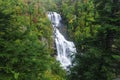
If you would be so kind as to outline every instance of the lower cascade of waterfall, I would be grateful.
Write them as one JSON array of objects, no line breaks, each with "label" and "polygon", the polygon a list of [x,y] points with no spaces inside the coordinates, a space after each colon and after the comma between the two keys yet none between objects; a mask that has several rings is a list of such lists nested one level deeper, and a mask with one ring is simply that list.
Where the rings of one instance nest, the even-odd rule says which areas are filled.
[{"label": "lower cascade of waterfall", "polygon": [[56,59],[60,62],[62,67],[67,70],[69,66],[73,65],[72,64],[72,60],[74,57],[74,53],[76,53],[76,49],[74,43],[70,41],[67,41],[65,38],[60,32],[58,28],[59,27],[61,26],[58,26],[62,23],[60,22],[62,19],[60,15],[61,14],[59,14],[55,12],[48,12],[48,17],[49,19],[52,23],[54,31],[54,37],[57,50],[57,54]]}]

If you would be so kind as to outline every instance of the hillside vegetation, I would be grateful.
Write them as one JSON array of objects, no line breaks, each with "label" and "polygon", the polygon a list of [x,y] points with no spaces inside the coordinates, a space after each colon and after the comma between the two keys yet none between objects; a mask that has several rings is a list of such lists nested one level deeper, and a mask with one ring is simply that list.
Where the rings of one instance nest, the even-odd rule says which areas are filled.
[{"label": "hillside vegetation", "polygon": [[[0,80],[112,80],[120,77],[120,0],[0,0]],[[67,72],[60,67],[60,63],[52,56],[57,52],[54,51],[53,44],[54,44],[53,39],[53,31],[51,23],[48,19],[47,14],[48,11],[54,11],[60,13],[64,24],[67,25],[67,31],[70,39],[75,43],[77,51],[76,56],[73,62],[74,66]]]}]

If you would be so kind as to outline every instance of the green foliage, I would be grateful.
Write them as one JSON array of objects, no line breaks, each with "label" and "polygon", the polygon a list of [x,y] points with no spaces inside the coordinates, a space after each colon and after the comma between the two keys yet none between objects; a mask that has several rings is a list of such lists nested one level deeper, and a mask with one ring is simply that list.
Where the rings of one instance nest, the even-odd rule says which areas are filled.
[{"label": "green foliage", "polygon": [[43,7],[36,11],[36,8],[33,6],[38,5],[34,1],[27,4],[29,2],[26,3],[21,0],[18,0],[16,3],[15,0],[7,0],[5,1],[1,0],[0,3],[0,80],[65,80],[65,72],[59,66],[58,62],[55,61],[54,57],[51,57],[51,54],[54,53],[52,48],[51,47],[53,46],[53,42],[51,37],[52,35],[51,25],[46,16],[44,12],[44,11]]},{"label": "green foliage", "polygon": [[24,0],[26,1],[20,0],[0,0],[0,80],[66,80],[66,75],[65,71],[61,69],[60,64],[56,61],[54,57],[50,57],[54,52],[52,48],[53,46],[53,41],[51,37],[52,33],[51,24],[48,20],[45,13],[47,11],[60,11],[64,21],[63,22],[67,25],[67,29],[69,33],[69,37],[74,41],[78,52],[73,62],[75,65],[70,69],[70,73],[68,75],[68,80],[112,80],[120,75],[120,68],[119,70],[120,64],[120,22],[120,0],[36,0],[32,1]]},{"label": "green foliage", "polygon": [[77,1],[71,0],[62,1],[62,3],[60,9],[62,15],[65,23],[66,23],[68,27],[68,31],[70,36],[74,41],[78,52],[74,61],[75,66],[71,68],[70,74],[68,76],[68,80],[114,80],[112,79],[120,75],[119,73],[120,69],[119,70],[120,65],[119,63],[120,49],[119,45],[120,39],[119,41],[120,35],[120,5],[119,7],[120,3],[119,0],[75,0]]},{"label": "green foliage", "polygon": [[89,49],[81,56],[82,55],[77,55],[76,60],[76,65],[71,70],[70,80],[80,80],[78,79],[87,80],[98,80],[96,79],[103,80],[113,80],[110,78],[114,75],[110,72],[112,72],[112,69],[108,66],[111,65],[112,61],[111,63],[111,57],[106,55],[106,53],[102,51],[97,48],[93,48],[95,47]]}]

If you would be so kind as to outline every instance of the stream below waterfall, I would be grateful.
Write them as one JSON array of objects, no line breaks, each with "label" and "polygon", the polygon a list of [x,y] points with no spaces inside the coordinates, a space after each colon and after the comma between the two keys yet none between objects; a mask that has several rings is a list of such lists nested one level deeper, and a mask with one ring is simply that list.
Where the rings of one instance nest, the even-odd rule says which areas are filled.
[{"label": "stream below waterfall", "polygon": [[60,33],[59,28],[60,26],[61,28],[60,24],[61,26],[61,19],[62,21],[61,15],[56,12],[48,12],[48,17],[49,19],[52,23],[54,35],[55,45],[56,43],[57,54],[56,58],[60,63],[63,68],[67,70],[69,66],[70,67],[72,64],[72,60],[74,57],[75,52],[76,54],[76,49],[74,43],[70,41],[67,41],[64,36]]}]

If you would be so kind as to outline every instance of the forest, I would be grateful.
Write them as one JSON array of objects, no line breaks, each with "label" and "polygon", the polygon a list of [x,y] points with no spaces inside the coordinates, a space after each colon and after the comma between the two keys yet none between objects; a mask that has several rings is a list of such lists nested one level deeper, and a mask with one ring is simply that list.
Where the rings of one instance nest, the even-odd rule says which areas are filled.
[{"label": "forest", "polygon": [[[119,80],[120,78],[120,0],[0,0],[0,80]],[[72,62],[73,66],[69,68],[69,71],[64,70],[60,65],[59,61],[56,60],[55,56],[56,52],[54,44],[53,29],[50,20],[48,19],[47,12],[51,11],[59,13],[62,17],[63,22],[67,27],[67,31],[69,40],[73,41],[76,47],[76,52],[75,57]]]}]

